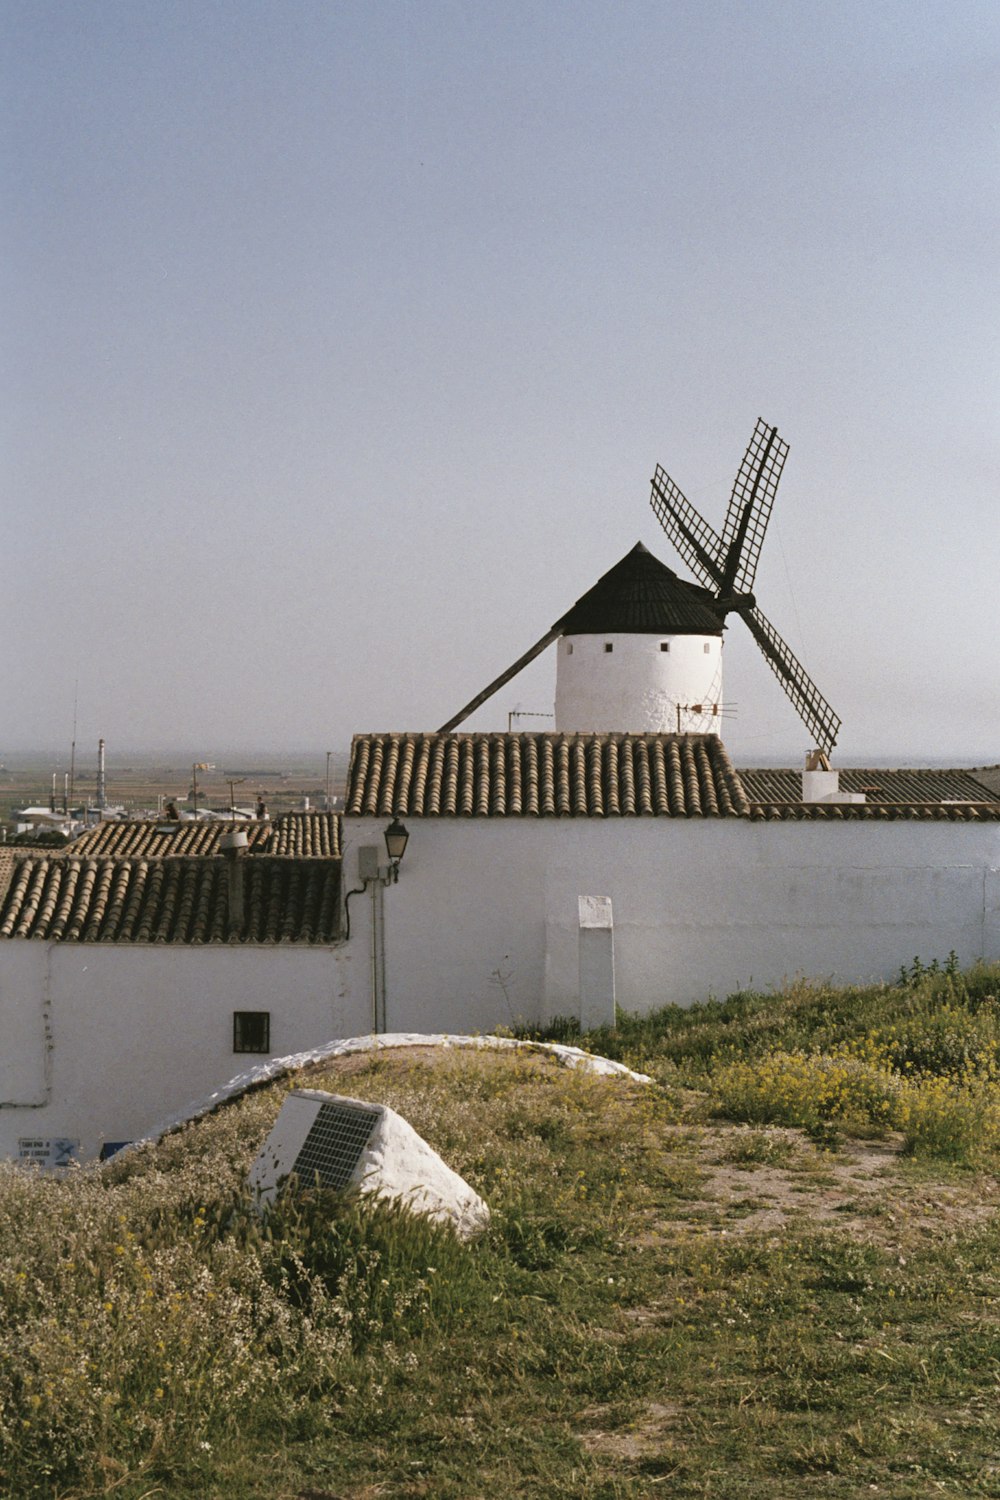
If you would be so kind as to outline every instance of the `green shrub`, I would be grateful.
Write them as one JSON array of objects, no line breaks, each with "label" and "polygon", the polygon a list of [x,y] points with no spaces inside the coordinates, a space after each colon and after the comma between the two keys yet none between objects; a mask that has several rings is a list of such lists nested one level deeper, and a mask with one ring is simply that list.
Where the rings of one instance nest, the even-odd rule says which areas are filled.
[{"label": "green shrub", "polygon": [[901,1081],[882,1064],[851,1055],[832,1056],[799,1052],[776,1052],[756,1062],[740,1061],[722,1066],[713,1076],[712,1091],[718,1114],[748,1123],[789,1125],[816,1132],[831,1124],[861,1134],[884,1131],[891,1123],[895,1113]]},{"label": "green shrub", "polygon": [[995,1001],[982,1001],[974,1010],[952,998],[927,997],[914,1011],[888,1026],[874,1030],[872,1040],[882,1048],[889,1063],[895,1070],[934,1075],[961,1074],[967,1070],[988,1068],[1000,1061],[1000,1024]]},{"label": "green shrub", "polygon": [[981,1164],[1000,1148],[1000,1092],[994,1075],[969,1073],[962,1077],[933,1077],[907,1081],[900,1099],[896,1122],[904,1137],[904,1150],[916,1156],[940,1158],[967,1165]]}]

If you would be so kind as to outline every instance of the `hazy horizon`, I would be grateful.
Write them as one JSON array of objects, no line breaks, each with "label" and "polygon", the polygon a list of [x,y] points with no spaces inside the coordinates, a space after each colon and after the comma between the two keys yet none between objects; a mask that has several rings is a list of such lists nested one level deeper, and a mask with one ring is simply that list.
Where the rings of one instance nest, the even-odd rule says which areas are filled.
[{"label": "hazy horizon", "polygon": [[[282,750],[240,747],[212,748],[201,757],[212,761],[215,769],[292,769],[324,776],[326,750],[297,749]],[[958,759],[918,753],[896,757],[863,750],[849,761],[835,751],[832,763],[839,769],[855,768],[936,767],[992,768],[1000,764],[996,753]],[[186,772],[197,758],[193,750],[175,747],[146,750],[123,748],[114,752],[109,747],[106,752],[107,775],[113,779],[116,768],[159,766]],[[35,765],[49,773],[70,769],[70,747],[63,751],[55,748],[4,751],[0,747],[0,766],[19,771]],[[730,752],[735,765],[746,768],[771,766],[801,769],[803,757],[792,747],[768,756]],[[77,778],[92,779],[96,766],[96,747],[77,745],[75,766]],[[350,755],[350,743],[330,747],[335,772],[344,772]]]},{"label": "hazy horizon", "polygon": [[[758,602],[843,720],[837,763],[998,760],[998,284],[1000,9],[981,0],[950,8],[930,0],[802,6],[787,0],[639,0],[470,7],[458,0],[352,5],[175,0],[81,6],[0,0],[1,412],[8,635],[0,669],[0,748],[69,745],[76,701],[77,746],[186,744],[211,760],[223,744],[346,746],[353,732],[435,728],[527,649],[638,540],[686,578],[649,509],[649,477],[660,462],[716,528],[757,417],[775,423],[791,447],[756,581]],[[723,736],[736,762],[799,764],[810,741],[739,619],[729,619],[724,699],[739,706]],[[512,710],[552,711],[555,665],[550,651],[464,726],[503,729]]]}]

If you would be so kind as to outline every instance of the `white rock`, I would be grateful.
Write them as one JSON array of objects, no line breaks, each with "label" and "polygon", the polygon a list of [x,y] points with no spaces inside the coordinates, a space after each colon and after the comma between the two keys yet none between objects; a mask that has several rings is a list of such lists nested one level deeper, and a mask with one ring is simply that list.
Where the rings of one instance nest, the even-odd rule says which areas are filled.
[{"label": "white rock", "polygon": [[[300,1160],[300,1152],[327,1105],[325,1119],[332,1122],[328,1135],[333,1145],[318,1150],[332,1170],[335,1186],[354,1187],[360,1192],[405,1206],[408,1210],[451,1225],[460,1238],[468,1240],[484,1232],[490,1217],[488,1205],[399,1114],[386,1106],[315,1090],[294,1090],[287,1097],[249,1175],[249,1185],[263,1205],[274,1200],[286,1178],[297,1169],[304,1177],[309,1169]],[[361,1125],[352,1145],[346,1142],[353,1125]],[[358,1139],[370,1128],[370,1133],[362,1145]]]}]

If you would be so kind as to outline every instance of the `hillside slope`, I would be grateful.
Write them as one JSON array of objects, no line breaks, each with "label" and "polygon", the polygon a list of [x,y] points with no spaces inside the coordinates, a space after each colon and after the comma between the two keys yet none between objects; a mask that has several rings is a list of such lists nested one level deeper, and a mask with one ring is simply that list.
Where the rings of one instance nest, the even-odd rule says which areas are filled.
[{"label": "hillside slope", "polygon": [[[1000,1367],[1000,1229],[996,1212],[996,972],[909,975],[900,987],[847,993],[805,986],[624,1024],[598,1041],[657,1076],[651,1085],[569,1071],[540,1054],[415,1051],[343,1058],[252,1093],[108,1169],[55,1182],[6,1169],[0,1199],[0,1486],[9,1497],[168,1496],[371,1499],[384,1497],[734,1497],[992,1495],[1000,1492],[997,1372]],[[312,1193],[261,1223],[244,1197],[243,1177],[291,1081],[387,1103],[406,1117],[493,1207],[491,1231],[473,1247],[402,1215]]]}]

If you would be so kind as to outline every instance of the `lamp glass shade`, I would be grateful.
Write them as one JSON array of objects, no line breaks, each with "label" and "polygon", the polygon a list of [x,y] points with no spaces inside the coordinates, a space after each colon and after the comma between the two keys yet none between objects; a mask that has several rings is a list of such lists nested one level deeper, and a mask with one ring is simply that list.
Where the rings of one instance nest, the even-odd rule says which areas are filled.
[{"label": "lamp glass shade", "polygon": [[398,818],[394,818],[392,822],[386,830],[384,836],[389,858],[393,863],[397,863],[402,859],[409,837],[408,831]]}]

